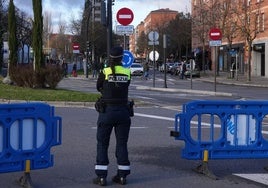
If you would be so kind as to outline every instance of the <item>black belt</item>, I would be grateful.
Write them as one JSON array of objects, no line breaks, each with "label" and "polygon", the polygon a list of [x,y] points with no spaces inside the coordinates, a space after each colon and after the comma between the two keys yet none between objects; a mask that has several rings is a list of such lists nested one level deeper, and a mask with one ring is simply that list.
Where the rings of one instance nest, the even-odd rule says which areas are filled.
[{"label": "black belt", "polygon": [[127,105],[128,103],[128,101],[126,100],[111,100],[103,99],[102,101],[107,105],[115,106],[118,105]]},{"label": "black belt", "polygon": [[127,104],[125,103],[120,103],[116,104],[106,104],[106,106],[127,106]]}]

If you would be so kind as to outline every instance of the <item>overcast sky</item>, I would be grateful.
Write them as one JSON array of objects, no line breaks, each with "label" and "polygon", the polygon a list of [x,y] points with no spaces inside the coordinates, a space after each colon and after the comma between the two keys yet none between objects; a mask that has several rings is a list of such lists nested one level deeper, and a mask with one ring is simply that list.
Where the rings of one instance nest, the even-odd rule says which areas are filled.
[{"label": "overcast sky", "polygon": [[[132,10],[134,14],[134,21],[130,24],[136,26],[142,21],[143,21],[150,12],[162,8],[167,8],[181,12],[190,12],[191,4],[190,5],[191,0],[115,0],[113,8],[113,24],[116,25],[116,14],[119,9],[126,7]],[[84,5],[85,0],[43,0],[43,11],[50,12],[52,16],[53,24],[57,25],[59,19],[68,23],[73,17],[76,19],[80,18]],[[14,0],[15,6],[31,15],[32,15],[32,0]],[[58,31],[53,31],[56,32]]]}]

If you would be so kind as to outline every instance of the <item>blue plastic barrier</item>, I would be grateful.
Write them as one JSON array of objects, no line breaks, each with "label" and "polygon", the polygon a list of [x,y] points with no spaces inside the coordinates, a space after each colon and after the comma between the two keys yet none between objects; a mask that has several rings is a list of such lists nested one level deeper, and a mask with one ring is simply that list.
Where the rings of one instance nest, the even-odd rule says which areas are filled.
[{"label": "blue plastic barrier", "polygon": [[262,130],[263,130],[262,123],[265,117],[268,113],[268,101],[194,101],[183,105],[183,111],[175,116],[175,131],[171,131],[171,136],[174,136],[178,140],[183,140],[185,143],[185,147],[182,152],[182,157],[188,159],[204,159],[205,151],[208,159],[216,159],[261,158],[268,158],[268,141],[263,137]]},{"label": "blue plastic barrier", "polygon": [[61,144],[61,130],[62,122],[60,117],[54,117],[54,109],[55,108],[43,103],[19,103],[17,104],[1,104],[0,107],[0,173],[19,171],[22,171],[26,169],[26,161],[30,161],[30,170],[46,168],[53,166],[53,155],[50,154],[50,147]]}]

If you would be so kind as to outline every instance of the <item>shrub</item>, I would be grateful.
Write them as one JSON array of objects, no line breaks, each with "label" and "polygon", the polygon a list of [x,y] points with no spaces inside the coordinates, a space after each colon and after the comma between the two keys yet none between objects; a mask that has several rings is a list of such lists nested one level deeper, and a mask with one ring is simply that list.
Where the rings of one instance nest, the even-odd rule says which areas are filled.
[{"label": "shrub", "polygon": [[19,64],[11,68],[10,71],[10,76],[12,81],[17,85],[23,87],[37,88],[41,88],[48,87],[52,89],[55,89],[58,83],[61,81],[62,77],[62,71],[60,66],[54,65],[47,65],[46,67],[39,69],[41,70],[34,71],[33,66],[32,64]]},{"label": "shrub", "polygon": [[32,64],[18,64],[20,65],[13,66],[10,68],[9,72],[11,80],[18,86],[25,87],[33,87],[35,82],[34,81],[34,73]]},{"label": "shrub", "polygon": [[56,65],[47,65],[45,70],[44,77],[45,75],[45,80],[44,84],[45,82],[50,88],[55,89],[57,85],[61,80],[63,76],[62,73],[62,68],[60,66]]}]

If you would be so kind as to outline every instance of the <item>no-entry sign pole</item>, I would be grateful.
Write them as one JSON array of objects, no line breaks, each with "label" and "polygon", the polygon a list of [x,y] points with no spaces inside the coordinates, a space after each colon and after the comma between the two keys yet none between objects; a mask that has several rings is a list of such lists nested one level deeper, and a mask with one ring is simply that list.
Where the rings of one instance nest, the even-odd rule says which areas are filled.
[{"label": "no-entry sign pole", "polygon": [[217,47],[221,45],[222,34],[220,29],[216,28],[211,28],[209,32],[210,44],[210,46],[214,46],[215,56],[215,61],[214,61],[215,63],[214,70],[215,68],[214,73],[214,90],[216,93],[216,79],[218,67],[218,49]]},{"label": "no-entry sign pole", "polygon": [[[116,17],[118,22],[124,27],[124,26],[128,26],[133,20],[134,19],[134,15],[131,9],[127,8],[121,8],[117,13]],[[124,48],[126,51],[126,34],[124,34]]]},{"label": "no-entry sign pole", "polygon": [[108,0],[107,3],[107,56],[109,60],[110,51],[112,46],[112,0]]}]

